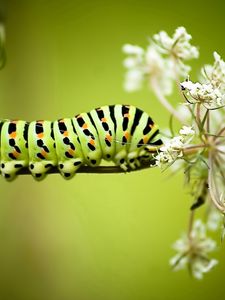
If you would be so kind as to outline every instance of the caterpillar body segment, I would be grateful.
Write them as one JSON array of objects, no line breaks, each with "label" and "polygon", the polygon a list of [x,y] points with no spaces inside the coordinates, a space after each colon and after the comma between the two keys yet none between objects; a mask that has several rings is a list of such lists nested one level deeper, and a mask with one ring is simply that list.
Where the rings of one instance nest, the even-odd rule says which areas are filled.
[{"label": "caterpillar body segment", "polygon": [[17,121],[14,120],[10,121],[6,121],[2,123],[1,130],[0,148],[1,150],[1,174],[8,180],[13,179],[16,175],[16,174],[21,168],[28,167],[29,160],[28,149],[28,139],[27,132],[28,126],[25,121]]},{"label": "caterpillar body segment", "polygon": [[58,168],[62,176],[68,179],[72,177],[80,166],[80,165],[84,163],[84,157],[81,146],[80,141],[74,126],[72,119],[65,118],[54,122],[53,128],[56,148],[56,153],[58,160]]},{"label": "caterpillar body segment", "polygon": [[74,117],[72,120],[81,144],[81,147],[83,152],[84,160],[85,164],[86,164],[93,167],[99,165],[101,161],[102,157],[102,152],[101,148],[98,134],[95,127],[87,113],[82,113]]},{"label": "caterpillar body segment", "polygon": [[94,109],[89,113],[88,114],[98,133],[99,137],[101,137],[99,140],[101,146],[102,154],[102,158],[108,161],[112,160],[115,154],[116,148],[116,135],[115,128],[114,111],[114,107],[116,106],[106,106],[95,109]]},{"label": "caterpillar body segment", "polygon": [[53,126],[54,126],[53,122],[40,120],[41,121],[34,121],[29,124],[28,135],[28,143],[29,165],[29,169],[31,173],[37,180],[42,180],[45,176],[47,171],[54,166],[57,166],[57,156],[55,148],[56,148],[55,143]]},{"label": "caterpillar body segment", "polygon": [[131,105],[115,105],[105,106],[94,109],[87,113],[81,113],[72,118],[64,118],[53,122],[41,120],[31,122],[10,120],[0,122],[0,168],[2,176],[9,181],[13,180],[20,169],[28,167],[31,173],[36,180],[42,180],[52,167],[57,167],[62,176],[66,179],[72,178],[81,165],[87,165],[94,167],[99,165],[102,159],[113,161],[115,165],[119,166],[125,171],[139,167],[143,160],[154,161],[154,155],[162,145],[158,127],[152,120],[147,113]]},{"label": "caterpillar body segment", "polygon": [[116,154],[113,161],[116,165],[121,167],[124,171],[127,171],[129,166],[130,166],[129,162],[127,161],[127,157],[129,150],[131,146],[131,129],[133,124],[136,108],[132,106],[124,105],[117,105],[115,108],[115,112],[117,116],[116,140]]}]

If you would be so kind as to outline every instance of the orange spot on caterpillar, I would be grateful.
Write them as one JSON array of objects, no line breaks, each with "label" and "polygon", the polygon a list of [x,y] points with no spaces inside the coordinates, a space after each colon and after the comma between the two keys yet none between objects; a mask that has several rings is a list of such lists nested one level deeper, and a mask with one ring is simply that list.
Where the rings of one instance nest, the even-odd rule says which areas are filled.
[{"label": "orange spot on caterpillar", "polygon": [[69,135],[68,131],[64,131],[63,134],[64,136],[68,136]]},{"label": "orange spot on caterpillar", "polygon": [[20,155],[15,149],[12,153],[15,158],[16,158]]},{"label": "orange spot on caterpillar", "polygon": [[44,133],[43,132],[38,134],[37,133],[37,137],[40,139],[42,139],[44,137]]},{"label": "orange spot on caterpillar", "polygon": [[129,132],[127,130],[124,134],[125,137],[128,141],[129,136]]},{"label": "orange spot on caterpillar", "polygon": [[146,144],[147,143],[149,138],[146,136],[144,136],[143,139],[144,144]]},{"label": "orange spot on caterpillar", "polygon": [[95,141],[92,139],[90,139],[89,143],[94,146],[95,145]]},{"label": "orange spot on caterpillar", "polygon": [[149,124],[149,127],[152,129],[154,126],[154,124]]},{"label": "orange spot on caterpillar", "polygon": [[105,137],[110,143],[112,140],[112,136],[110,134],[106,134],[106,137]]},{"label": "orange spot on caterpillar", "polygon": [[124,117],[127,117],[129,119],[130,118],[130,114],[128,113],[124,114]]},{"label": "orange spot on caterpillar", "polygon": [[88,127],[87,123],[84,123],[82,127],[82,129],[87,129]]},{"label": "orange spot on caterpillar", "polygon": [[68,151],[71,156],[75,155],[74,154],[74,150],[70,149]]},{"label": "orange spot on caterpillar", "polygon": [[13,131],[10,135],[9,133],[10,138],[11,138],[15,139],[17,134],[15,130],[14,133]]},{"label": "orange spot on caterpillar", "polygon": [[42,156],[46,157],[47,154],[45,150],[41,150],[41,152]]},{"label": "orange spot on caterpillar", "polygon": [[107,120],[104,116],[101,120],[101,122],[107,122]]}]

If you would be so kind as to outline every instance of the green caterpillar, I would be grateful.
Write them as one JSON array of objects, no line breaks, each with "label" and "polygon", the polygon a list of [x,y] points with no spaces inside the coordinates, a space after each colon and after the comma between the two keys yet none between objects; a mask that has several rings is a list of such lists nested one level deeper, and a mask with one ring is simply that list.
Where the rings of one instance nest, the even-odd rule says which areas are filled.
[{"label": "green caterpillar", "polygon": [[57,167],[62,176],[67,179],[72,178],[81,165],[86,165],[94,167],[99,165],[102,159],[114,162],[116,166],[120,166],[125,171],[139,167],[143,160],[154,161],[153,156],[162,145],[158,127],[146,113],[136,107],[128,105],[111,105],[101,107],[93,110],[87,113],[82,113],[72,118],[65,118],[53,122],[49,121],[34,121],[29,123],[21,120],[8,120],[0,122],[0,164],[1,174],[6,180],[10,181],[14,179],[21,168],[28,168],[35,179],[42,180],[51,168]]}]

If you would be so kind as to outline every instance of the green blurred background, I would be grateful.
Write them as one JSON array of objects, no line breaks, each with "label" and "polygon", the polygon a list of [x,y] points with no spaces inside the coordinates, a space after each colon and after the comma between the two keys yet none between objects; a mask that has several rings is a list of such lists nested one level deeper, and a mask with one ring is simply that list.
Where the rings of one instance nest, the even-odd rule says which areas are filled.
[{"label": "green blurred background", "polygon": [[[48,176],[43,182],[37,183],[29,176],[22,176],[12,183],[7,183],[0,178],[1,195],[0,206],[0,300],[66,300],[75,299],[79,300],[196,299],[224,299],[224,276],[225,272],[224,245],[214,255],[220,259],[220,264],[200,282],[189,277],[188,272],[183,271],[175,273],[170,270],[168,260],[174,253],[170,246],[186,228],[189,208],[191,200],[183,186],[182,174],[168,179],[168,174],[162,174],[157,168],[131,174],[111,175],[90,175],[78,174],[72,181],[65,181],[58,175]],[[0,1],[2,14],[6,22],[7,65],[0,73],[0,105],[2,118],[43,119],[55,119],[89,110],[100,105],[118,103],[128,103],[138,106],[150,113],[161,127],[167,127],[169,114],[160,108],[154,97],[147,89],[131,94],[124,93],[122,86],[124,74],[122,63],[124,56],[120,49],[125,42],[147,46],[147,38],[163,28],[171,34],[177,26],[184,25],[193,37],[193,43],[200,46],[201,58],[194,64],[193,79],[202,64],[213,62],[212,53],[215,49],[225,58],[225,31],[224,2],[215,0],[211,3],[204,1],[153,1],[141,0],[137,1],[95,0],[90,1],[46,0],[25,1],[8,0]]]}]

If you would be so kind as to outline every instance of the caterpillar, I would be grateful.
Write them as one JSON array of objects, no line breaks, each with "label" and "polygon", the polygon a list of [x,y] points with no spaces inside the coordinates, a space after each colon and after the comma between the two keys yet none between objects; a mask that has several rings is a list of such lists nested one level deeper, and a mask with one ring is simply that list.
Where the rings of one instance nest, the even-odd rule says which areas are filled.
[{"label": "caterpillar", "polygon": [[37,180],[43,180],[51,168],[57,167],[62,176],[66,179],[72,178],[81,165],[87,165],[93,167],[98,166],[102,160],[111,161],[125,171],[139,167],[143,160],[154,161],[154,155],[162,145],[158,127],[147,113],[131,105],[113,105],[105,106],[94,109],[87,113],[81,113],[72,118],[64,118],[54,121],[48,121],[40,120],[29,122],[21,120],[0,120],[0,168],[1,174],[7,181],[11,181],[16,177],[19,170],[23,168],[28,168],[33,177]]}]

